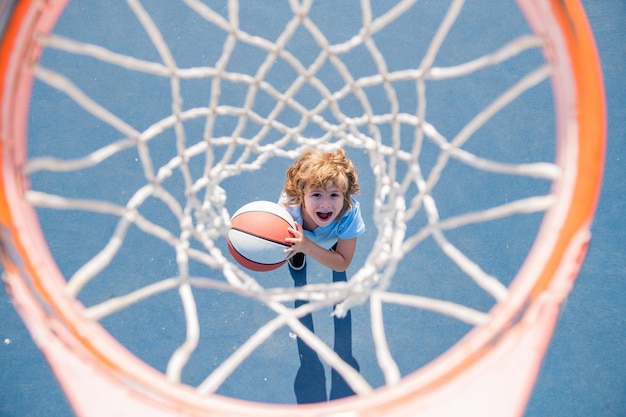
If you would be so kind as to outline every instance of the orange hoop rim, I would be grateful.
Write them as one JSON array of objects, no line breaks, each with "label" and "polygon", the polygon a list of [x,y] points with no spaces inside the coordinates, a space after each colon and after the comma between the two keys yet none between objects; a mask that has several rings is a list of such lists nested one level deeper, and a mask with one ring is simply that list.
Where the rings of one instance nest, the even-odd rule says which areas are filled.
[{"label": "orange hoop rim", "polygon": [[[28,64],[37,60],[41,51],[32,34],[51,31],[68,0],[25,0],[17,3],[3,39],[0,60],[0,96],[2,113],[0,123],[0,227],[7,286],[21,315],[67,391],[88,389],[72,387],[72,376],[60,368],[59,357],[70,358],[77,373],[101,377],[105,387],[125,386],[124,394],[143,404],[137,410],[154,410],[160,416],[185,410],[190,415],[215,415],[232,414],[247,416],[328,415],[349,411],[357,415],[403,415],[421,410],[427,415],[445,415],[456,406],[447,405],[443,412],[431,412],[430,406],[450,393],[465,391],[467,396],[472,395],[469,382],[477,372],[495,372],[503,355],[516,355],[520,349],[532,347],[534,352],[527,352],[525,378],[519,382],[520,394],[500,399],[502,414],[511,408],[510,400],[518,401],[517,410],[524,407],[555,324],[560,305],[569,292],[586,251],[590,226],[598,198],[603,168],[606,129],[604,95],[600,65],[591,31],[579,0],[517,0],[536,34],[546,35],[550,40],[544,51],[555,67],[552,78],[557,118],[557,158],[564,169],[563,178],[555,184],[560,203],[548,212],[531,251],[511,286],[511,298],[495,307],[498,311],[491,323],[474,329],[448,351],[428,365],[403,379],[399,386],[380,388],[369,397],[354,397],[325,404],[298,406],[253,403],[219,396],[198,397],[189,386],[171,386],[164,376],[132,355],[98,324],[81,317],[82,306],[65,298],[62,290],[64,281],[48,251],[34,209],[21,198],[30,185],[19,169],[26,160],[27,117],[33,77]],[[79,414],[87,413],[90,397],[73,404]]]}]

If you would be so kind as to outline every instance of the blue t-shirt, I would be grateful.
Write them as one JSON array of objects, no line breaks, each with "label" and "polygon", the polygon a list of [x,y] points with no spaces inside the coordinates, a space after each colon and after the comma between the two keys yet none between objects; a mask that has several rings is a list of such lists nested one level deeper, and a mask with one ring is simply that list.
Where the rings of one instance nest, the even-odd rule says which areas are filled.
[{"label": "blue t-shirt", "polygon": [[[312,231],[304,230],[304,233],[307,238],[321,247],[329,250],[340,239],[344,240],[353,238],[362,234],[365,230],[365,224],[362,218],[359,204],[356,200],[352,199],[352,209],[347,210],[339,219],[332,222],[326,226],[318,226]],[[287,200],[286,195],[282,194],[279,203],[284,206],[294,219],[294,220],[303,225],[303,218],[300,205],[294,206],[290,206],[285,204]]]}]

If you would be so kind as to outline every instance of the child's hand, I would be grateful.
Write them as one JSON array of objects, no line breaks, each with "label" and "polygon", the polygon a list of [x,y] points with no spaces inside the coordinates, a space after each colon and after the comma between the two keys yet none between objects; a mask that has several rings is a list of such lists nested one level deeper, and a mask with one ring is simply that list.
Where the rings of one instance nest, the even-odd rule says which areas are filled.
[{"label": "child's hand", "polygon": [[309,240],[305,236],[303,230],[301,226],[298,222],[295,222],[297,228],[289,228],[288,231],[294,236],[285,239],[286,242],[291,244],[291,246],[285,249],[285,252],[291,252],[289,258],[299,252],[306,253],[306,248],[308,244]]}]

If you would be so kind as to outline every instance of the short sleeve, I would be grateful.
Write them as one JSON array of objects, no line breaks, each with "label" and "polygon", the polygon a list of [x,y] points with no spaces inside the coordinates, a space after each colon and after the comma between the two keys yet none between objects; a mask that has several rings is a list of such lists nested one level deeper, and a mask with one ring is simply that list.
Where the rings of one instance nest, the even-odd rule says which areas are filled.
[{"label": "short sleeve", "polygon": [[365,232],[366,227],[361,214],[360,205],[354,198],[352,201],[353,207],[343,215],[339,222],[337,233],[337,238],[344,240],[357,237]]}]

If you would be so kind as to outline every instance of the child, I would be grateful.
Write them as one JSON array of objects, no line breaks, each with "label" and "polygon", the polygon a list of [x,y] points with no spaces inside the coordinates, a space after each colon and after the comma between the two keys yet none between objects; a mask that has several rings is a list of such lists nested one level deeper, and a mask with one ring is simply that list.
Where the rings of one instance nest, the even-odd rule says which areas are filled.
[{"label": "child", "polygon": [[[346,271],[352,260],[356,247],[357,237],[365,231],[365,227],[358,202],[351,197],[359,192],[356,169],[343,150],[325,153],[314,150],[308,150],[302,154],[288,170],[286,182],[280,201],[287,209],[296,221],[296,229],[289,229],[294,236],[285,240],[293,245],[285,251],[292,252],[289,259],[289,270],[296,286],[306,286],[306,259],[307,255],[333,271],[333,282],[346,281]],[[301,364],[294,386],[298,403],[306,403],[326,401],[326,389],[324,368],[316,353],[298,338],[298,347]],[[334,351],[345,361],[358,370],[358,364],[352,356],[351,316],[349,312],[343,319],[334,317],[335,335]],[[340,398],[355,394],[334,369],[331,371],[332,381],[330,399]],[[313,320],[310,314],[299,319],[309,330],[313,331]],[[306,302],[298,299],[295,303],[296,309]]]},{"label": "child", "polygon": [[314,150],[308,150],[300,156],[288,170],[284,190],[280,200],[297,222],[297,229],[289,229],[295,237],[286,239],[292,246],[285,251],[294,252],[290,259],[290,267],[296,270],[303,268],[305,260],[304,255],[308,255],[334,271],[344,272],[350,264],[356,247],[357,237],[365,231],[359,205],[352,197],[359,192],[356,169],[343,150],[326,153]]}]

